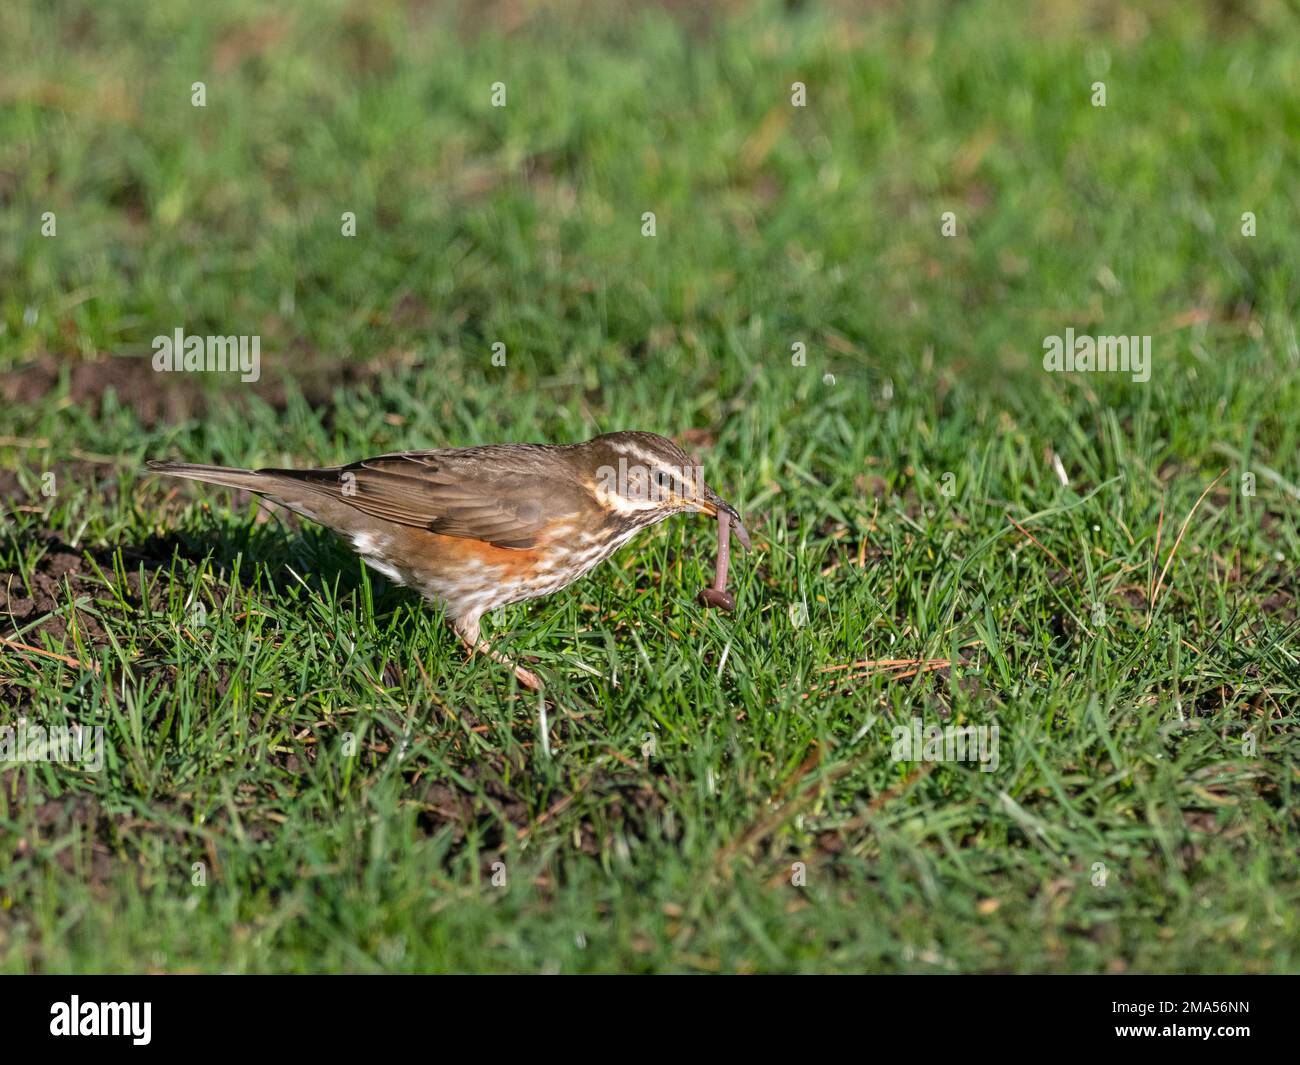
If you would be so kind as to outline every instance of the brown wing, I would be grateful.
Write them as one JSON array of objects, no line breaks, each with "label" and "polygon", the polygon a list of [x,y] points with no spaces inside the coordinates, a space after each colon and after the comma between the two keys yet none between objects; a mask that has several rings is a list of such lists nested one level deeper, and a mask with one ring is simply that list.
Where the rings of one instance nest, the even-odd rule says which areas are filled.
[{"label": "brown wing", "polygon": [[294,477],[369,515],[399,524],[428,529],[443,535],[484,541],[498,547],[524,549],[535,546],[538,533],[552,521],[577,514],[592,498],[551,451],[528,445],[493,445],[484,447],[390,454],[335,468],[304,471],[275,470],[259,471]]}]

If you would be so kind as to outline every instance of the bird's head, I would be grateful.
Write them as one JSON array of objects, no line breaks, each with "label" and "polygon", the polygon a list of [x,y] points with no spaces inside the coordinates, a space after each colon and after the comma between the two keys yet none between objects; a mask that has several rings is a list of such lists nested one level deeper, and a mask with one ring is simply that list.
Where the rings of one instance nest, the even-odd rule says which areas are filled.
[{"label": "bird's head", "polygon": [[639,526],[651,525],[676,513],[695,512],[716,518],[720,511],[727,514],[740,542],[748,548],[749,540],[737,510],[717,494],[704,480],[702,467],[671,440],[657,434],[638,431],[622,431],[598,436],[587,444],[595,460],[592,490],[599,503],[615,517]]}]

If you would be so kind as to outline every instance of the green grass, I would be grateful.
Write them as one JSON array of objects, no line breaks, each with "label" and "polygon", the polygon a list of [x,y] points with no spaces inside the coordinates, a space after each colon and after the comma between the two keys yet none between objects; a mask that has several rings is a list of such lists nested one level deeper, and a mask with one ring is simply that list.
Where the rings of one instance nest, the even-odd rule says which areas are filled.
[{"label": "green grass", "polygon": [[[102,772],[32,762],[0,768],[0,968],[10,971],[1300,971],[1298,530],[1300,451],[1300,19],[1293,5],[886,5],[862,15],[817,2],[702,18],[647,7],[440,13],[436,5],[5,5],[0,25],[0,478],[8,514],[0,538],[0,634],[29,648],[0,647],[0,722],[102,725],[108,752]],[[703,613],[692,597],[711,575],[715,530],[686,520],[660,526],[563,594],[506,610],[492,634],[535,661],[550,684],[544,744],[537,702],[498,665],[464,660],[437,612],[384,583],[322,529],[265,516],[228,493],[140,476],[147,456],[249,465],[334,463],[388,450],[520,440],[568,442],[622,427],[686,438],[751,525],[757,550],[734,561],[737,614]],[[152,337],[177,329],[262,337],[262,380],[254,385],[148,373]],[[1069,329],[1153,338],[1152,378],[1043,372],[1043,338]],[[999,768],[894,761],[890,727],[912,721],[999,726]],[[953,668],[902,675],[825,667],[889,659],[946,659]]]}]

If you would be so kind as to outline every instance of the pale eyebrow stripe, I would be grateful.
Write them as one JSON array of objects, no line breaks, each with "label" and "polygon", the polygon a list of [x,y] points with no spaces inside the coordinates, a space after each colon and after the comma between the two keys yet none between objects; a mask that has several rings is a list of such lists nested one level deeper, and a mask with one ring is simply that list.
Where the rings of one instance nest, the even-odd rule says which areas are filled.
[{"label": "pale eyebrow stripe", "polygon": [[687,481],[684,475],[687,467],[683,467],[667,465],[656,466],[656,472],[667,474],[671,483],[672,490],[679,495],[686,496],[695,491],[693,483]]}]

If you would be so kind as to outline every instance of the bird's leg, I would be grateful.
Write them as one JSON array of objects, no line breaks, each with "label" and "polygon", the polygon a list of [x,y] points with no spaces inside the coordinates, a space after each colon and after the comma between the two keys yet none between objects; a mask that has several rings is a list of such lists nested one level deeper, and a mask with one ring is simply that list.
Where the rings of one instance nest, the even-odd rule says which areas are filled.
[{"label": "bird's leg", "polygon": [[452,627],[471,655],[477,652],[488,656],[495,661],[512,668],[520,683],[531,690],[539,692],[542,688],[542,682],[534,673],[517,664],[507,656],[491,647],[489,641],[480,639],[480,626],[478,617],[464,617],[453,622]]}]

